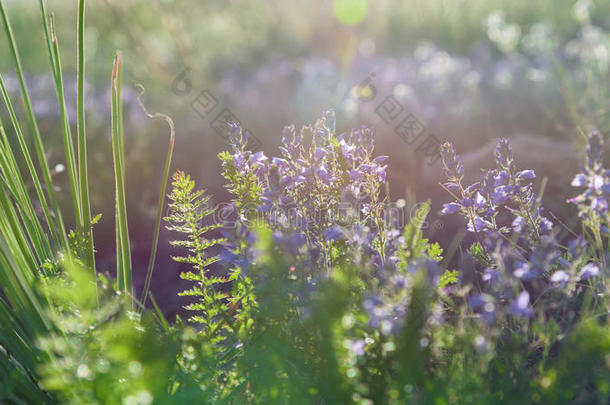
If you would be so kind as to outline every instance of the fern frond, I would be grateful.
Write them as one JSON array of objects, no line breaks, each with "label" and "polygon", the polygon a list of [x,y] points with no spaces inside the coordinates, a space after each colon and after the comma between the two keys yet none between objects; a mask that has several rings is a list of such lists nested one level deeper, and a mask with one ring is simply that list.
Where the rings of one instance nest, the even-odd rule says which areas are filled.
[{"label": "fern frond", "polygon": [[185,306],[187,310],[198,312],[188,320],[203,325],[204,331],[210,339],[215,339],[215,335],[221,330],[226,318],[228,307],[229,295],[220,289],[224,284],[230,283],[228,279],[209,273],[209,266],[218,261],[219,257],[206,254],[209,249],[226,241],[221,238],[214,238],[208,239],[205,235],[221,226],[220,224],[205,225],[204,220],[215,213],[215,209],[209,207],[209,197],[205,195],[203,191],[195,191],[195,182],[187,175],[179,170],[173,177],[172,190],[169,196],[171,202],[169,205],[170,211],[168,216],[163,219],[168,223],[166,229],[181,233],[185,237],[169,242],[172,246],[184,249],[188,251],[182,256],[172,256],[174,261],[191,265],[192,270],[181,273],[180,278],[194,282],[192,287],[178,294],[180,296],[197,297],[198,301]]}]

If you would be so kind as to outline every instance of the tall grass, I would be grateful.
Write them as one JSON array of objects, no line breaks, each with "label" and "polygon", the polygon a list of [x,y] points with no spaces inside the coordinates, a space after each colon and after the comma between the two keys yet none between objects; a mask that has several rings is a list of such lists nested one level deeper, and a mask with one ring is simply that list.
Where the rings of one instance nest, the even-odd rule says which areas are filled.
[{"label": "tall grass", "polygon": [[81,224],[86,242],[86,256],[85,260],[88,267],[95,271],[95,259],[93,247],[93,235],[91,227],[91,214],[89,194],[89,186],[87,164],[87,146],[85,126],[84,91],[85,70],[84,57],[84,29],[85,7],[84,0],[80,0],[78,8],[77,39],[77,46],[78,50],[77,57],[77,125],[78,149],[78,170],[80,182],[80,198],[82,223]]},{"label": "tall grass", "polygon": [[[93,242],[85,115],[85,0],[79,0],[77,18],[77,101],[76,150],[65,99],[61,57],[52,15],[48,14],[44,0],[39,1],[41,19],[50,70],[58,100],[65,166],[67,170],[71,200],[64,209],[72,212],[75,222],[71,228],[64,221],[64,213],[59,204],[47,157],[47,151],[36,119],[24,74],[17,41],[14,36],[5,4],[0,0],[0,13],[21,93],[27,124],[22,123],[14,105],[19,101],[11,99],[0,74],[0,87],[12,130],[8,130],[0,120],[0,245],[0,377],[0,381],[14,402],[45,403],[54,401],[39,386],[37,372],[39,365],[53,360],[53,353],[37,347],[36,342],[56,329],[48,315],[54,311],[53,303],[40,287],[46,279],[56,277],[66,263],[73,263],[75,258],[91,272],[95,272],[95,248]],[[112,148],[116,189],[117,280],[119,289],[124,292],[133,308],[136,301],[132,289],[131,252],[127,219],[124,146],[121,100],[121,57],[117,52],[111,76],[112,96]],[[174,140],[173,125],[169,119],[171,130],[170,148],[164,168],[153,246],[143,298],[147,297],[153,269],[161,217]]]},{"label": "tall grass", "polygon": [[112,146],[114,166],[116,201],[115,209],[116,211],[116,236],[117,258],[117,288],[129,294],[132,294],[132,269],[125,194],[125,175],[123,126],[122,119],[121,96],[121,67],[122,61],[120,53],[117,53],[114,60],[112,75]]}]

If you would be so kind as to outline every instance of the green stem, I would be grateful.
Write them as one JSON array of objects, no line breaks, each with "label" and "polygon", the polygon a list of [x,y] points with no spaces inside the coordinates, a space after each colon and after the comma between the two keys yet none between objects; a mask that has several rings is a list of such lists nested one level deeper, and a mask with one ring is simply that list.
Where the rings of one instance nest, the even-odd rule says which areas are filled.
[{"label": "green stem", "polygon": [[116,211],[117,267],[117,287],[127,295],[132,296],[132,277],[131,252],[128,228],[125,192],[124,149],[123,131],[122,124],[121,91],[121,56],[118,52],[114,61],[112,76],[112,144],[115,176],[116,198]]},{"label": "green stem", "polygon": [[146,115],[150,118],[162,118],[168,123],[170,130],[170,137],[168,150],[166,158],[157,208],[156,218],[151,251],[146,278],[141,300],[143,306],[145,305],[147,298],[154,268],[157,250],[164,204],[166,193],[166,188],[168,181],[175,141],[175,128],[173,122],[170,117],[164,114],[158,113],[153,114],[149,113],[140,98],[144,93],[144,88],[140,86],[141,90],[138,99],[140,106]]}]

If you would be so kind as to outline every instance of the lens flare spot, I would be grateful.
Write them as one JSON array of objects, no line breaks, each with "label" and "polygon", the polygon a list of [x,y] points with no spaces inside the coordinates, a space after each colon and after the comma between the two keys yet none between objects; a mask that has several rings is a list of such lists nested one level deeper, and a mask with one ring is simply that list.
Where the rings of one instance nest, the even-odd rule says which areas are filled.
[{"label": "lens flare spot", "polygon": [[336,17],[342,24],[349,25],[355,25],[361,22],[366,16],[368,12],[368,0],[334,0],[334,12]]}]

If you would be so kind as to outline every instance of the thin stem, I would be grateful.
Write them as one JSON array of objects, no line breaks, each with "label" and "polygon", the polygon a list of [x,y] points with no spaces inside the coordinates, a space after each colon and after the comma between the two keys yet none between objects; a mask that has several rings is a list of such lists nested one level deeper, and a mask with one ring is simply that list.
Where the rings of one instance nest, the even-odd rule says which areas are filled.
[{"label": "thin stem", "polygon": [[166,121],[170,129],[170,136],[169,145],[164,168],[161,186],[157,208],[157,214],[155,224],[151,253],[150,255],[146,278],[141,300],[142,304],[145,306],[154,268],[157,250],[164,204],[166,193],[166,187],[168,182],[175,140],[175,128],[172,119],[167,115],[160,113],[149,113],[141,99],[145,91],[142,85],[137,85],[140,89],[140,93],[137,98],[139,104],[146,115],[150,118],[161,118]]}]

